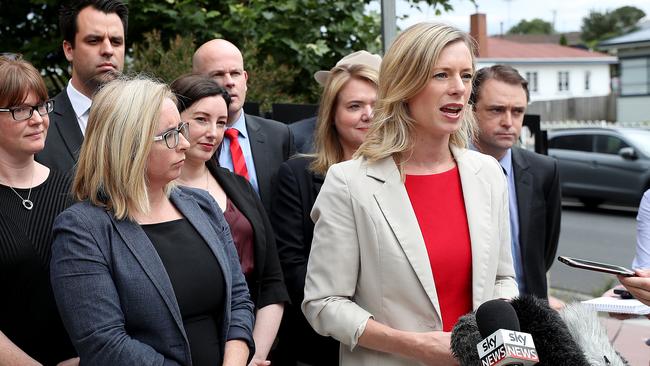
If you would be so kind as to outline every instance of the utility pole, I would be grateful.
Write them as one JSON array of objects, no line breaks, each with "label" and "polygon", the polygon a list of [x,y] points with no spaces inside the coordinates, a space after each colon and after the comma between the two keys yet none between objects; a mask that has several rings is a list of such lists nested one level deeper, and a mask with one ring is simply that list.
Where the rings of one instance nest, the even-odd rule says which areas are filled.
[{"label": "utility pole", "polygon": [[381,0],[381,23],[382,41],[383,53],[385,54],[392,42],[395,38],[397,34],[396,19],[396,9],[395,0]]}]

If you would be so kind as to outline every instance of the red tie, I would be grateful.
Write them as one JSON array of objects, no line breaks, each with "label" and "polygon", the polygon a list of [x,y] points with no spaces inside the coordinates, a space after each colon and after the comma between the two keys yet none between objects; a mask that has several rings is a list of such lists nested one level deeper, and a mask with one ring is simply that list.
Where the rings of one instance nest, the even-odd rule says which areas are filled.
[{"label": "red tie", "polygon": [[242,150],[238,140],[239,131],[234,128],[229,128],[225,131],[225,135],[230,141],[230,151],[232,159],[234,171],[237,174],[244,177],[249,181],[249,176]]}]

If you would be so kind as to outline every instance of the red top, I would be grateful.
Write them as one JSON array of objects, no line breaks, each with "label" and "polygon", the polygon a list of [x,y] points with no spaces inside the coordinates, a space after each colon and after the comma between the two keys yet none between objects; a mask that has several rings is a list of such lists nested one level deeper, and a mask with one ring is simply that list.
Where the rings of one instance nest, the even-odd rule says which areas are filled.
[{"label": "red top", "polygon": [[407,175],[405,182],[406,189],[420,227],[427,250],[439,301],[444,331],[449,332],[461,316],[472,311],[472,271],[471,244],[461,183],[458,168],[454,168],[442,173],[430,175]]},{"label": "red top", "polygon": [[228,197],[226,209],[223,213],[227,223],[228,223],[231,233],[240,261],[241,269],[247,280],[252,273],[254,268],[254,234],[252,226],[250,222],[246,217],[235,205]]}]

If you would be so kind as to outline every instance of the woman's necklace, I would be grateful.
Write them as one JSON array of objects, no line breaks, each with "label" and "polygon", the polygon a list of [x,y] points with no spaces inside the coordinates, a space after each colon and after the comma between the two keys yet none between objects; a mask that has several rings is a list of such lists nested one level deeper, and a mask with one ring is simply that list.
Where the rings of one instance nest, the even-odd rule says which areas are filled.
[{"label": "woman's necklace", "polygon": [[30,210],[32,209],[34,205],[32,201],[30,199],[32,188],[35,169],[33,171],[27,198],[25,200],[12,186],[8,185],[7,186],[21,199],[22,205],[23,205],[25,209]]}]

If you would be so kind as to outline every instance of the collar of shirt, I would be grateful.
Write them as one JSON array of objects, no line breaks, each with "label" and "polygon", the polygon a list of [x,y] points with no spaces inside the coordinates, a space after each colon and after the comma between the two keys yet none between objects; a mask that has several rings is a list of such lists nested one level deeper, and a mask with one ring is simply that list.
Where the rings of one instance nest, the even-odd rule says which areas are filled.
[{"label": "collar of shirt", "polygon": [[70,81],[66,89],[66,90],[72,106],[78,119],[80,118],[85,114],[87,114],[92,102],[92,100],[84,95],[75,88]]},{"label": "collar of shirt", "polygon": [[499,161],[500,164],[504,170],[507,176],[510,177],[513,168],[512,163],[512,150],[508,149],[505,154]]},{"label": "collar of shirt", "polygon": [[241,112],[239,117],[232,126],[229,126],[229,128],[235,128],[243,138],[248,139],[248,134],[245,122],[244,111],[242,108],[240,111]]}]

